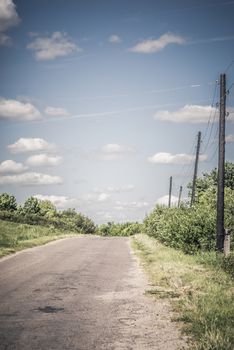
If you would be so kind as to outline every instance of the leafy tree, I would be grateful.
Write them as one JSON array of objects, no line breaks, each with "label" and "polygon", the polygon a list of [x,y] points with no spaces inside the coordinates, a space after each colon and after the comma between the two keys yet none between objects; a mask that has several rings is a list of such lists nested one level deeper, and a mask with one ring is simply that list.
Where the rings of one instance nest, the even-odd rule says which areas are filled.
[{"label": "leafy tree", "polygon": [[28,214],[41,214],[40,202],[39,201],[37,198],[30,196],[25,202],[23,206],[23,211]]},{"label": "leafy tree", "polygon": [[72,218],[76,217],[77,213],[75,209],[73,208],[69,208],[64,210],[63,210],[60,215],[62,216],[60,217],[67,217],[71,218],[74,217]]},{"label": "leafy tree", "polygon": [[0,195],[0,210],[13,211],[15,211],[17,209],[17,205],[16,198],[14,196],[7,193],[4,193]]},{"label": "leafy tree", "polygon": [[41,215],[48,217],[48,218],[53,217],[57,214],[56,208],[52,202],[48,200],[41,200],[40,202],[39,200],[40,211]]},{"label": "leafy tree", "polygon": [[[96,230],[96,226],[93,221],[89,218],[78,213],[77,216],[79,216],[83,219],[81,220],[77,220],[76,223],[77,228],[81,228],[82,232],[86,234],[94,234]],[[78,222],[79,224],[81,226],[78,226]]]},{"label": "leafy tree", "polygon": [[[202,177],[198,178],[196,182],[196,189],[198,197],[199,197],[201,193],[205,191],[209,188],[213,186],[217,186],[218,177],[218,173],[217,168],[215,168],[209,173],[203,173]],[[225,188],[229,188],[233,190],[234,190],[234,163],[229,162],[225,162]],[[192,185],[190,182],[188,185],[188,189],[190,190],[192,189]]]}]

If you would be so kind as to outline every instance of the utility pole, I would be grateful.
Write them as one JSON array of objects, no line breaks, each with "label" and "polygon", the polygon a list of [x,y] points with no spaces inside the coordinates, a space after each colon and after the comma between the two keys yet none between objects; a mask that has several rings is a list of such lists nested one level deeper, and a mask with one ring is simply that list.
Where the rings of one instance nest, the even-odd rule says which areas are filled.
[{"label": "utility pole", "polygon": [[196,182],[197,178],[198,164],[200,151],[201,139],[201,133],[199,130],[198,135],[197,141],[196,154],[195,163],[193,179],[192,190],[191,201],[190,206],[192,206],[194,204],[195,198]]},{"label": "utility pole", "polygon": [[180,187],[178,201],[178,207],[180,207],[181,198],[182,192],[183,187],[181,185]]},{"label": "utility pole", "polygon": [[218,175],[217,198],[217,230],[216,247],[217,251],[222,252],[224,247],[224,191],[225,169],[225,128],[226,106],[226,75],[221,73],[220,78],[220,107],[219,130],[219,143],[218,166]]},{"label": "utility pole", "polygon": [[169,192],[169,199],[168,206],[170,209],[171,205],[171,201],[172,189],[172,176],[170,177]]}]

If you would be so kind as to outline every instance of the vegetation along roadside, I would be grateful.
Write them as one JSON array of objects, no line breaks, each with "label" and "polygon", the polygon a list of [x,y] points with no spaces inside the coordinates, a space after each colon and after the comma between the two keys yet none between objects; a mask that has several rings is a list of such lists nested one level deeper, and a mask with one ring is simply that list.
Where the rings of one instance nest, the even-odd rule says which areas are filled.
[{"label": "vegetation along roadside", "polygon": [[158,298],[166,298],[170,300],[178,321],[183,321],[185,333],[189,334],[189,349],[194,350],[232,350],[234,343],[234,282],[230,275],[225,272],[222,267],[222,261],[218,262],[214,252],[203,253],[192,255],[185,254],[181,251],[164,245],[160,243],[155,239],[144,234],[134,236],[132,243],[135,250],[140,257],[144,267],[149,275],[150,288],[145,292]]},{"label": "vegetation along roadside", "polygon": [[70,237],[76,236],[79,234],[74,232],[62,230],[57,229],[53,227],[46,227],[35,225],[22,224],[0,220],[0,258],[7,255],[24,249],[33,247],[35,246],[42,245],[54,240]]}]

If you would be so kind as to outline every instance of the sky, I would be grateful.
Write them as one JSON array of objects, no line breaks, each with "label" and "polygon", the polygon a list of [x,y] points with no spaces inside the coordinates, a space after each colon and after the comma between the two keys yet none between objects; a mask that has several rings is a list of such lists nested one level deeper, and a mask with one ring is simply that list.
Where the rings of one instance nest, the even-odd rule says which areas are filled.
[{"label": "sky", "polygon": [[172,201],[176,206],[180,186],[183,186],[182,198],[187,198],[187,184],[192,180],[198,131],[201,131],[202,137],[198,171],[198,176],[217,167],[220,74],[226,74],[227,85],[226,160],[234,163],[234,1],[222,0],[98,0],[30,0],[0,0],[0,193],[7,192],[14,195],[19,203],[23,203],[30,196],[51,200],[59,210],[73,208],[93,219],[97,224],[106,222],[141,221],[157,203],[166,205],[168,201],[169,177],[173,178]]}]

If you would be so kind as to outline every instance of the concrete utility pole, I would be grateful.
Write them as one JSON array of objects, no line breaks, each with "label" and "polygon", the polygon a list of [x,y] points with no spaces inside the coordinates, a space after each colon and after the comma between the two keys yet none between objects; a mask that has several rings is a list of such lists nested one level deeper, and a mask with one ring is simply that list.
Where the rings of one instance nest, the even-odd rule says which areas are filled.
[{"label": "concrete utility pole", "polygon": [[220,78],[220,107],[219,130],[219,143],[218,166],[218,175],[217,198],[217,232],[216,247],[217,251],[222,252],[224,247],[224,192],[225,170],[225,128],[226,106],[226,75],[221,73]]},{"label": "concrete utility pole", "polygon": [[180,207],[181,198],[182,194],[182,190],[183,188],[181,185],[180,187],[178,201],[178,207]]},{"label": "concrete utility pole", "polygon": [[199,130],[198,134],[197,143],[196,154],[195,163],[193,179],[192,190],[191,201],[190,206],[192,206],[194,204],[195,198],[196,182],[197,178],[198,164],[200,151],[201,139],[201,133]]},{"label": "concrete utility pole", "polygon": [[169,199],[168,206],[170,209],[171,205],[171,201],[172,189],[172,176],[170,177],[169,192]]}]

